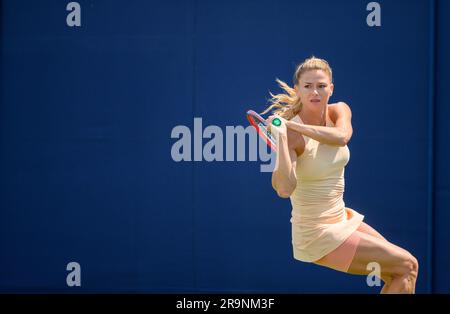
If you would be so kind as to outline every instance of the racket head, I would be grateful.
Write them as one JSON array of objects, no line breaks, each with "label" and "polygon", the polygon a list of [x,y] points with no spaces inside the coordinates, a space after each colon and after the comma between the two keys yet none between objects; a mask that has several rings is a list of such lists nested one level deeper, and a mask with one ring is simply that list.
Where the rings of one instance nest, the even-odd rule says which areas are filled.
[{"label": "racket head", "polygon": [[270,132],[268,128],[268,124],[265,119],[262,118],[259,114],[252,110],[248,110],[247,113],[247,118],[250,124],[256,129],[257,133],[266,143],[272,150],[276,152],[277,150],[276,140],[274,135]]}]

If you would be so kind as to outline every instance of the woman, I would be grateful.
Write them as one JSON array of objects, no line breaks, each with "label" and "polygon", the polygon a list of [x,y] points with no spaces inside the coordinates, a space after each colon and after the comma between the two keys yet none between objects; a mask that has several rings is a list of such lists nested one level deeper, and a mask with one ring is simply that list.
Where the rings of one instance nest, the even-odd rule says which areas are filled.
[{"label": "woman", "polygon": [[416,258],[407,251],[387,241],[384,237],[363,221],[364,216],[345,206],[343,199],[344,185],[344,169],[349,160],[349,151],[347,144],[352,137],[351,110],[345,102],[327,104],[333,92],[332,71],[327,61],[312,56],[297,67],[294,77],[294,89],[278,79],[277,81],[286,94],[272,95],[271,105],[264,113],[274,109],[276,113],[268,118],[269,124],[277,116],[282,122],[280,126],[271,125],[272,131],[278,134],[278,151],[275,169],[272,175],[272,184],[278,195],[283,198],[290,197],[292,205],[292,238],[294,258],[301,261],[314,263],[351,274],[367,275],[373,270],[366,266],[375,261],[380,267],[380,276],[384,283],[381,293],[415,293],[415,286],[418,274],[418,263]]}]

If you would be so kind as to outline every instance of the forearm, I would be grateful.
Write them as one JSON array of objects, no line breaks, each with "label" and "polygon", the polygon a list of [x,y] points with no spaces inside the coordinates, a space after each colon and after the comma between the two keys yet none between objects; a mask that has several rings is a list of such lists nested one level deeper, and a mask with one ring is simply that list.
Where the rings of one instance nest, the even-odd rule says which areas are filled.
[{"label": "forearm", "polygon": [[330,127],[302,124],[292,121],[287,121],[287,127],[291,129],[315,140],[325,144],[337,146],[345,146],[349,139],[346,130],[336,127]]},{"label": "forearm", "polygon": [[278,149],[276,163],[275,168],[272,174],[272,186],[277,192],[278,196],[285,198],[289,197],[295,188],[297,180],[296,177],[295,170],[293,166],[289,151],[287,137],[280,135],[278,139],[277,144]]}]

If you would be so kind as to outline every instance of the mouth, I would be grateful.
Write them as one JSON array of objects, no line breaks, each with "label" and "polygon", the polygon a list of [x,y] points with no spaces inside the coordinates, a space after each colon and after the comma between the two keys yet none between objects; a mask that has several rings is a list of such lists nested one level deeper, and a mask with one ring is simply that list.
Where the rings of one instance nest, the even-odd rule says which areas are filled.
[{"label": "mouth", "polygon": [[312,99],[311,102],[314,103],[318,103],[321,101],[318,99]]}]

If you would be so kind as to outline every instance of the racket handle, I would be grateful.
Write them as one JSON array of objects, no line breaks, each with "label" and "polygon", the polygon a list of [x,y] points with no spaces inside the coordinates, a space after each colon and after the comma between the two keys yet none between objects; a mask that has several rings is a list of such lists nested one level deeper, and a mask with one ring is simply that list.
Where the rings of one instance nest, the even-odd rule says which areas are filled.
[{"label": "racket handle", "polygon": [[281,121],[279,118],[274,118],[272,121],[272,123],[273,125],[278,127],[279,126],[280,126],[282,122]]}]

